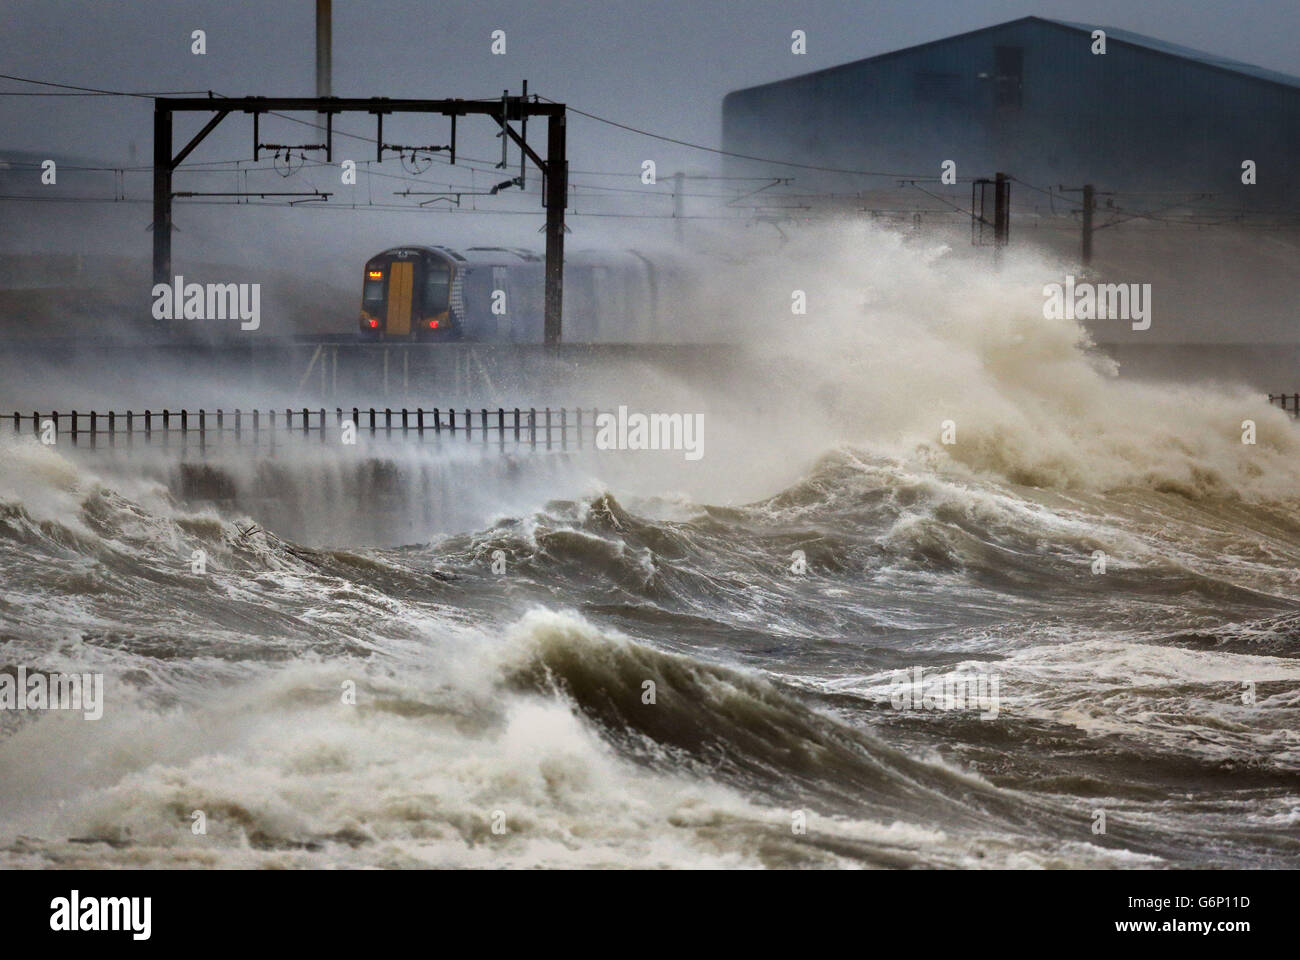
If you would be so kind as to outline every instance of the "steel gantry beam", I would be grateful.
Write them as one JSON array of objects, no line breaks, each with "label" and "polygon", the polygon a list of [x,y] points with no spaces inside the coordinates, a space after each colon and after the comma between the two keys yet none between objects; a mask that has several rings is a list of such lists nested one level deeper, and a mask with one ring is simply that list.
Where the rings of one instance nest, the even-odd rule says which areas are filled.
[{"label": "steel gantry beam", "polygon": [[[332,116],[337,113],[366,113],[376,116],[376,147],[382,160],[382,116],[394,113],[427,113],[451,117],[453,128],[451,161],[455,163],[455,118],[480,114],[495,120],[541,172],[543,179],[543,202],[546,213],[546,244],[544,336],[546,344],[560,343],[562,326],[564,239],[567,201],[566,105],[527,99],[523,96],[507,96],[492,100],[308,97],[156,98],[154,124],[153,245],[153,280],[156,285],[172,283],[171,250],[173,171],[230,112],[252,113],[255,125],[262,114],[276,112],[313,112],[326,116],[326,157],[332,161]],[[198,112],[214,114],[209,121],[179,153],[172,155],[173,113]],[[541,158],[510,125],[512,120],[524,124],[529,116],[548,118],[547,157]]]}]

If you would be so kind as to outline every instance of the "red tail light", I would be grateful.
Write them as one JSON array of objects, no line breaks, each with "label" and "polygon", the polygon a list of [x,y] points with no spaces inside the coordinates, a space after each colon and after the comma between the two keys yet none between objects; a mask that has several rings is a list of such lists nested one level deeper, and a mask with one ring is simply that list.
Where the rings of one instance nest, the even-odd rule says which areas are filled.
[{"label": "red tail light", "polygon": [[429,325],[430,329],[437,329],[439,326],[439,322],[436,318],[429,321]]},{"label": "red tail light", "polygon": [[372,318],[368,321],[370,329],[374,329],[379,326],[379,322],[376,318]]}]

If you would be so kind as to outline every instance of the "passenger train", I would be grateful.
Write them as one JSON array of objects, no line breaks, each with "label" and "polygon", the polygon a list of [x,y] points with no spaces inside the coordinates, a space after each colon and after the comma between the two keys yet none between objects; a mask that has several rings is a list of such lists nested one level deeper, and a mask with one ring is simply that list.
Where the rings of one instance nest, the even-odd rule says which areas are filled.
[{"label": "passenger train", "polygon": [[[500,247],[471,247],[461,251],[442,246],[412,245],[388,249],[366,261],[359,328],[362,339],[543,343],[545,258],[526,249]],[[666,308],[684,280],[679,266],[659,258],[657,262],[633,250],[611,253],[576,253],[566,256],[563,292],[563,339],[567,342],[653,342],[667,339]]]}]

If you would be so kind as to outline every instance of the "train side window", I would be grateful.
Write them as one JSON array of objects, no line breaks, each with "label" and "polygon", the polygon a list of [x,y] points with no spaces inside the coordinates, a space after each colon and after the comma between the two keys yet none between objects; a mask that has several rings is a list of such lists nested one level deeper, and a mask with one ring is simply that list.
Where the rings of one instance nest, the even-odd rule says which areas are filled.
[{"label": "train side window", "polygon": [[450,271],[446,264],[439,262],[429,262],[426,266],[423,305],[426,314],[439,313],[448,309],[450,284]]}]

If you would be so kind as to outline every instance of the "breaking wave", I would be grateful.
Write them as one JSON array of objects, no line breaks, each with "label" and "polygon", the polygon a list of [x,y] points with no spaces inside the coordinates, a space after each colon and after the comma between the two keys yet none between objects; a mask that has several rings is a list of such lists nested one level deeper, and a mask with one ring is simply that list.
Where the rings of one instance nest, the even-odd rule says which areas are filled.
[{"label": "breaking wave", "polygon": [[[793,287],[828,290],[792,339],[752,357],[755,383],[730,385],[737,408],[760,409],[750,392],[795,398],[754,425],[717,405],[699,474],[571,456],[525,463],[373,454],[363,463],[287,450],[272,467],[220,462],[222,501],[196,505],[175,460],[89,457],[6,436],[0,446],[0,667],[103,672],[108,702],[102,721],[0,711],[0,865],[45,866],[1296,866],[1300,730],[1300,509],[1289,478],[1300,450],[1289,418],[1253,395],[1220,386],[1165,388],[1118,379],[1073,324],[1041,318],[1042,262],[1009,259],[999,275],[896,235],[848,230],[810,253],[791,243],[799,278],[772,271],[737,286],[756,298]],[[996,719],[968,710],[898,710],[892,700],[900,670],[942,679],[977,672],[1001,683]],[[1108,811],[1108,833],[1092,833],[1096,809]],[[1242,443],[1243,420],[1255,421],[1257,443]]]}]

